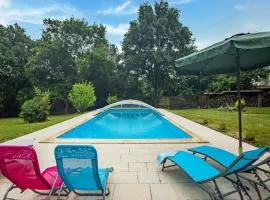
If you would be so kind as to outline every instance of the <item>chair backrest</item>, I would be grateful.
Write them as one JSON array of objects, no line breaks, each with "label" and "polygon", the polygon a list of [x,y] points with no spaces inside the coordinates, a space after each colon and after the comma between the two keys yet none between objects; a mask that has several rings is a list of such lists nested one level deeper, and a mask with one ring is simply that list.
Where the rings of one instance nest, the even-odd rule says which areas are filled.
[{"label": "chair backrest", "polygon": [[23,190],[25,189],[47,190],[51,189],[49,184],[41,175],[39,166],[36,153],[32,147],[26,146],[14,146],[0,145],[0,170],[5,177],[7,178],[18,187]]},{"label": "chair backrest", "polygon": [[260,158],[261,158],[262,155],[268,151],[268,149],[267,147],[263,147],[255,150],[247,151],[243,153],[239,156],[235,160],[227,169],[224,173],[228,175],[229,174],[235,173],[245,169],[246,168],[250,166]]},{"label": "chair backrest", "polygon": [[55,155],[58,171],[60,176],[64,182],[67,187],[71,190],[103,190],[103,188],[99,177],[98,170],[98,164],[97,153],[96,149],[92,146],[80,145],[60,145],[55,148]]}]

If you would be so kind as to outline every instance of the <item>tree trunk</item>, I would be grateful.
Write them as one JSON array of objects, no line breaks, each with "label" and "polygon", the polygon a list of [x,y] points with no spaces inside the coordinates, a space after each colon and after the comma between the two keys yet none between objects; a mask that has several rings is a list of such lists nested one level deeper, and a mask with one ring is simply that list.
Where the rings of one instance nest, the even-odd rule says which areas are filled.
[{"label": "tree trunk", "polygon": [[65,113],[68,114],[69,107],[68,100],[66,99],[64,100],[65,104]]}]

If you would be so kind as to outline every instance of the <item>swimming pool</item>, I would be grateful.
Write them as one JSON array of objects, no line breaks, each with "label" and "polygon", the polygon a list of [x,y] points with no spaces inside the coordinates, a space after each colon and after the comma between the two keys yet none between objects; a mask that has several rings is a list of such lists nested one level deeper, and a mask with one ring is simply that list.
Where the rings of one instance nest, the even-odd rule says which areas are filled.
[{"label": "swimming pool", "polygon": [[189,134],[177,127],[166,119],[159,113],[154,110],[150,109],[137,109],[108,109],[89,120],[57,137],[62,139],[68,138],[91,139],[166,139],[171,139],[192,138]]}]

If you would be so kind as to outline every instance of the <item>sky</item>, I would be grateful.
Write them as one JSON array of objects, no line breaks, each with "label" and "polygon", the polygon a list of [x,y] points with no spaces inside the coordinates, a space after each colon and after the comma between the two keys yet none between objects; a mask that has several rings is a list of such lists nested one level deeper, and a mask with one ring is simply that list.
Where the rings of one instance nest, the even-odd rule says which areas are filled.
[{"label": "sky", "polygon": [[[147,1],[137,0],[0,0],[0,24],[5,25],[13,24],[16,22],[25,29],[26,33],[34,39],[41,38],[41,31],[43,27],[42,23],[42,19],[46,18],[65,19],[73,16],[77,18],[84,18],[89,24],[96,23],[101,23],[105,25],[107,30],[107,37],[110,42],[120,47],[124,33],[128,31],[130,21],[135,20],[138,16],[138,9],[140,5]],[[189,27],[195,39],[196,46],[200,49],[238,33],[270,31],[270,22],[269,18],[270,0],[168,0],[170,6],[177,7],[180,11],[180,22]],[[159,0],[148,0],[149,3],[153,3]]]}]

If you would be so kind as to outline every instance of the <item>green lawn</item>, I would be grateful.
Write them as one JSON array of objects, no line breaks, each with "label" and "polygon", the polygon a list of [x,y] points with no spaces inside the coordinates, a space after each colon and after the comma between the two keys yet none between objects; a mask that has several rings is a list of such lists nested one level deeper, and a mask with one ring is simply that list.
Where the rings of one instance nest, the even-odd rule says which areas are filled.
[{"label": "green lawn", "polygon": [[[234,137],[237,137],[238,133],[238,129],[237,112],[232,112],[220,111],[216,109],[185,109],[181,110],[169,110],[177,114],[202,124],[208,122],[207,126],[216,130],[220,130],[220,127],[224,127],[224,123],[226,128],[225,133]],[[270,107],[260,108],[255,108],[252,107],[244,109],[246,110],[243,114],[243,134],[249,141],[255,145],[260,146],[266,145],[270,146]]]},{"label": "green lawn", "polygon": [[69,119],[77,116],[80,114],[69,114],[67,115],[60,115],[50,116],[48,120],[48,121],[37,123],[26,123],[20,118],[0,118],[0,142],[2,142],[21,136],[50,126],[55,124]]}]

